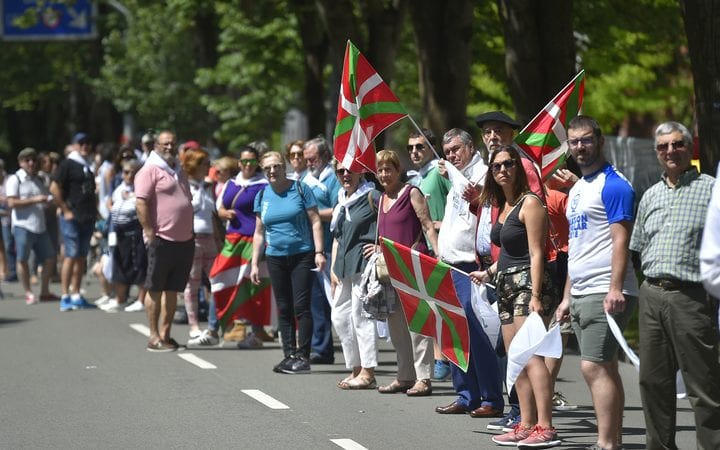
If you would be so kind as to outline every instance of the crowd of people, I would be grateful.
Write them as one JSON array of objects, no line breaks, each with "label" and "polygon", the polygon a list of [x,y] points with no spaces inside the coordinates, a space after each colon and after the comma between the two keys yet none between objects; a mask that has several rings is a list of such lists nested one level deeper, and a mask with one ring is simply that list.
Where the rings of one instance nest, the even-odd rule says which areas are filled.
[{"label": "crowd of people", "polygon": [[[5,281],[21,281],[27,305],[59,299],[61,311],[100,308],[107,312],[145,311],[151,328],[147,351],[168,353],[181,347],[171,334],[180,292],[189,329],[187,346],[215,346],[231,339],[240,348],[257,348],[278,329],[283,355],[272,371],[287,374],[309,373],[313,364],[334,364],[333,330],[338,336],[348,374],[336,384],[342,390],[377,390],[380,394],[432,395],[432,381],[451,378],[458,398],[434,411],[488,419],[487,429],[499,431],[491,440],[502,447],[545,448],[561,445],[552,411],[575,408],[554,386],[562,358],[531,357],[505,399],[503,390],[506,355],[516,334],[533,313],[540,315],[546,327],[560,326],[564,344],[573,333],[580,349],[582,371],[591,394],[598,427],[597,442],[588,449],[622,449],[624,389],[618,370],[618,343],[610,331],[609,316],[623,329],[639,305],[640,386],[647,428],[647,448],[675,449],[675,373],[680,369],[695,415],[699,448],[720,448],[720,368],[718,360],[718,288],[720,277],[720,186],[692,165],[692,135],[681,123],[667,122],[656,127],[654,148],[664,176],[637,201],[632,184],[604,157],[602,129],[592,117],[578,116],[569,121],[566,143],[571,159],[544,183],[534,162],[512,139],[520,124],[501,111],[492,111],[476,117],[484,148],[477,148],[469,131],[456,128],[446,131],[439,142],[429,129],[410,134],[405,155],[390,149],[378,151],[376,174],[354,173],[334,157],[325,138],[290,142],[282,153],[255,142],[216,160],[194,140],[179,145],[174,132],[147,133],[139,149],[103,144],[94,152],[87,134],[77,133],[63,158],[26,148],[18,153],[19,171],[2,175],[3,250],[0,266]],[[471,298],[459,298],[468,321],[470,358],[466,372],[446,361],[433,338],[412,332],[394,289],[386,282],[382,285],[387,313],[383,321],[367,313],[362,296],[382,237],[434,257],[467,274],[472,282],[485,285],[489,302],[496,303],[502,330],[498,342],[491,342],[474,311]],[[379,386],[375,378],[379,334],[389,335],[397,355],[397,374],[390,384]],[[103,280],[105,294],[93,304],[84,298],[81,288],[91,246],[99,252],[96,274]],[[60,275],[61,296],[49,292],[49,280]],[[207,304],[207,328],[201,329],[200,302]],[[464,183],[450,182],[449,171],[459,172]],[[40,294],[33,294],[32,276],[40,281]]]}]

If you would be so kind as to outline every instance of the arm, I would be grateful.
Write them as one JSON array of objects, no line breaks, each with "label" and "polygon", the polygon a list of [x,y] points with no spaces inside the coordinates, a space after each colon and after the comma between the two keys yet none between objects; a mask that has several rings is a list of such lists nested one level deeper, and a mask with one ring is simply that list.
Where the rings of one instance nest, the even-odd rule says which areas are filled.
[{"label": "arm", "polygon": [[519,218],[526,225],[530,262],[530,270],[532,290],[532,297],[530,303],[530,311],[541,313],[542,309],[541,297],[542,299],[545,257],[544,251],[547,238],[547,213],[544,207],[538,199],[532,196],[527,196],[520,210]]},{"label": "arm", "polygon": [[8,205],[11,209],[24,207],[33,205],[39,203],[46,203],[48,200],[48,196],[40,194],[32,197],[21,199],[15,196],[8,196],[7,201]]},{"label": "arm", "polygon": [[571,280],[569,274],[568,274],[565,285],[562,301],[558,306],[556,310],[556,320],[559,322],[565,322],[570,320],[569,312],[569,308],[571,293]]},{"label": "arm", "polygon": [[424,232],[433,249],[437,252],[438,247],[437,238],[437,233],[430,217],[429,211],[426,200],[420,190],[408,187],[410,189],[412,189],[410,193],[411,203],[416,215],[420,222]]},{"label": "arm", "polygon": [[331,222],[332,218],[333,208],[325,208],[327,209],[322,209],[318,211],[319,216],[322,222],[327,222],[327,223]]},{"label": "arm", "polygon": [[[709,294],[720,299],[720,183],[716,181],[708,208],[700,252],[700,269],[704,285]],[[720,175],[720,169],[717,174]]]},{"label": "arm", "polygon": [[307,210],[307,214],[311,224],[315,251],[315,260],[316,266],[320,271],[324,270],[327,261],[324,252],[323,231],[321,219],[316,207]]},{"label": "arm", "polygon": [[[339,283],[339,279],[331,267],[330,273],[331,283],[331,289],[333,297],[334,297],[336,287]],[[336,237],[333,241],[331,255],[331,261],[336,261],[338,247],[339,243]]]},{"label": "arm", "polygon": [[260,281],[259,274],[259,261],[264,249],[265,239],[265,228],[258,213],[256,216],[256,223],[253,239],[251,267],[250,279],[253,284],[259,285]]},{"label": "arm", "polygon": [[54,198],[56,203],[62,211],[63,217],[67,220],[73,220],[74,216],[71,210],[65,201],[62,188],[58,182],[52,180],[50,187],[50,191]]},{"label": "arm", "polygon": [[136,198],[136,211],[138,219],[143,229],[148,245],[155,239],[154,225],[151,220],[150,216],[149,207],[145,198]]},{"label": "arm", "polygon": [[615,223],[609,225],[612,244],[610,289],[604,301],[605,311],[609,313],[622,312],[625,308],[625,299],[622,291],[627,265],[629,251],[628,246],[632,226],[632,222],[628,221],[623,221]]}]

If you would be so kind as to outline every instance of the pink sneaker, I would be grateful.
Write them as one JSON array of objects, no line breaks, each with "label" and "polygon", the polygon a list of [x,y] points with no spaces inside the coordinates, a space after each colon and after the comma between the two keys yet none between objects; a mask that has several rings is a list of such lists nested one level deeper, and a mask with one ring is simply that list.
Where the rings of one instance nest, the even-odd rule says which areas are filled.
[{"label": "pink sneaker", "polygon": [[511,446],[516,447],[519,442],[531,436],[535,428],[525,428],[520,422],[513,427],[512,431],[501,435],[495,436],[492,439],[492,441],[499,445],[504,446]]},{"label": "pink sneaker", "polygon": [[31,293],[27,293],[25,296],[25,301],[26,305],[33,305],[38,303],[38,301],[36,297]]},{"label": "pink sneaker", "polygon": [[556,430],[554,427],[546,428],[536,425],[532,430],[532,434],[527,438],[522,440],[517,443],[517,448],[547,448],[554,447],[560,444],[562,440],[558,439]]}]

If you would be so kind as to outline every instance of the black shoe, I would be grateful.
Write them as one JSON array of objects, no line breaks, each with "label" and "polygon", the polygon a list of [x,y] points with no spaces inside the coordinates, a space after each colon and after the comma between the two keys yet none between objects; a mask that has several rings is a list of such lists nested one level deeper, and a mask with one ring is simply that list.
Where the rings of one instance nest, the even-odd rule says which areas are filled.
[{"label": "black shoe", "polygon": [[290,356],[285,357],[282,361],[273,367],[273,372],[279,373],[283,373],[285,368],[289,367],[294,361],[293,356],[294,355],[290,355]]},{"label": "black shoe", "polygon": [[178,309],[175,313],[173,319],[173,323],[176,324],[188,324],[188,317],[186,312],[183,308],[182,310]]},{"label": "black shoe", "polygon": [[310,359],[310,363],[313,364],[325,364],[330,365],[334,364],[334,358],[333,356],[329,357],[322,356],[317,354],[311,354]]},{"label": "black shoe", "polygon": [[295,355],[291,361],[291,363],[282,368],[282,372],[288,374],[303,374],[310,373],[310,362],[308,358],[299,355]]}]

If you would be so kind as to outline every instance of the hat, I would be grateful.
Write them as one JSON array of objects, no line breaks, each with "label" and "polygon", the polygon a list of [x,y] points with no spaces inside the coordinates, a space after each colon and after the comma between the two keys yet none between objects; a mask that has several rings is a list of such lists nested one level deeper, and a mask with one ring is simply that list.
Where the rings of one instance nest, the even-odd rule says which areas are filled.
[{"label": "hat", "polygon": [[475,119],[478,127],[482,128],[485,122],[493,121],[508,124],[511,128],[516,129],[520,128],[520,123],[514,120],[506,114],[501,111],[492,111],[482,114],[478,115]]},{"label": "hat", "polygon": [[202,149],[200,145],[197,141],[193,140],[189,140],[184,143],[182,147],[185,150],[191,149],[196,150],[200,150]]},{"label": "hat", "polygon": [[72,142],[74,144],[80,144],[87,143],[89,142],[88,135],[83,132],[79,132],[74,135]]},{"label": "hat", "polygon": [[18,160],[20,161],[28,159],[34,159],[37,157],[37,153],[35,149],[30,147],[27,147],[23,149],[18,153]]}]

